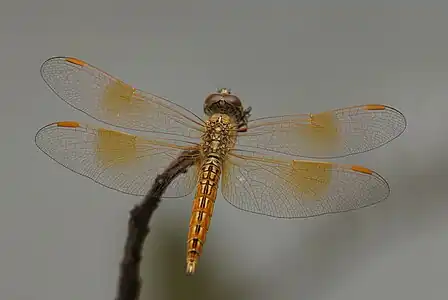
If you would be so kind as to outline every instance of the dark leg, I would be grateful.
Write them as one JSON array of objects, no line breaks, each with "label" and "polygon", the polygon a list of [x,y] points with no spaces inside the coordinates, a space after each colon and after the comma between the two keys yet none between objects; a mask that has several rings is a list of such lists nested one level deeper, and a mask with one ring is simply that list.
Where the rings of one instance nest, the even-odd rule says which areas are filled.
[{"label": "dark leg", "polygon": [[243,132],[247,131],[247,127],[249,116],[250,118],[250,113],[252,109],[249,105],[243,112],[242,118],[241,119],[238,125],[238,130],[239,132]]}]

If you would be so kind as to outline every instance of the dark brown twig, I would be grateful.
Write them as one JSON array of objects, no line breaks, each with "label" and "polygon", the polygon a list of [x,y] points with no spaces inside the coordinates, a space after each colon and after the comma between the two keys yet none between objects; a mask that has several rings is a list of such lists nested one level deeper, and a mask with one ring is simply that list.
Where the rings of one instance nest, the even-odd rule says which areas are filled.
[{"label": "dark brown twig", "polygon": [[138,300],[141,286],[140,269],[141,253],[145,239],[149,232],[149,222],[153,213],[158,206],[162,196],[166,189],[176,177],[185,172],[194,162],[193,158],[194,156],[194,151],[185,151],[165,169],[163,173],[158,175],[155,180],[152,187],[141,203],[137,205],[131,210],[128,225],[128,233],[124,249],[124,254],[120,266],[120,271],[117,294],[116,300]]}]

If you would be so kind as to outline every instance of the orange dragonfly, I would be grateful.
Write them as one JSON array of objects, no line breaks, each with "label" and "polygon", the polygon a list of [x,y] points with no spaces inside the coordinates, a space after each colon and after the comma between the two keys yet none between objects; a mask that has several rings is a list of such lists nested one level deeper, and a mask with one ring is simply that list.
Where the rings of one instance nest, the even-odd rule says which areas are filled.
[{"label": "orange dragonfly", "polygon": [[[40,129],[35,136],[36,145],[51,158],[63,166],[104,186],[130,195],[145,196],[157,174],[161,172],[185,150],[191,150],[195,164],[172,182],[163,198],[175,198],[188,196],[196,189],[187,241],[186,274],[194,274],[210,224],[219,183],[223,198],[236,208],[249,212],[280,218],[301,218],[348,211],[372,205],[386,199],[391,191],[387,181],[377,173],[365,167],[298,159],[303,158],[337,158],[368,151],[386,144],[403,133],[406,127],[406,119],[400,111],[387,105],[371,104],[337,109],[315,114],[298,114],[249,119],[251,108],[244,108],[241,100],[227,89],[221,89],[207,96],[203,108],[206,118],[201,118],[189,110],[161,97],[140,90],[79,59],[68,57],[53,57],[44,62],[41,68],[41,75],[50,88],[65,102],[95,119],[124,130],[119,131],[71,121],[54,122]],[[142,131],[154,137],[149,138],[124,132],[125,130]]]}]

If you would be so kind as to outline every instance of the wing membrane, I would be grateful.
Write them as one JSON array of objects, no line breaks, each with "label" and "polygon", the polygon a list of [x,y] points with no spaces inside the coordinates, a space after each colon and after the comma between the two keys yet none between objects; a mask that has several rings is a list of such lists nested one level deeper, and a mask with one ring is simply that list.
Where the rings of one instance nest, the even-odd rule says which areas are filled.
[{"label": "wing membrane", "polygon": [[120,80],[95,67],[75,58],[61,57],[53,57],[44,62],[41,68],[41,75],[50,88],[63,100],[71,106],[104,123],[123,128],[141,131],[160,132],[196,139],[200,137],[203,130],[203,120],[188,110],[164,98],[136,89]]},{"label": "wing membrane", "polygon": [[282,160],[266,158],[252,155],[240,154],[244,152],[233,151],[223,165],[222,192],[225,199],[234,206],[245,211],[282,218],[302,218],[326,214],[348,211],[372,205],[387,198],[390,191],[388,183],[378,174],[373,171],[363,167],[302,160]]},{"label": "wing membrane", "polygon": [[406,120],[402,113],[394,108],[384,105],[372,104],[339,109],[316,114],[306,114],[261,118],[249,122],[247,132],[238,135],[237,147],[247,148],[260,152],[271,151],[284,154],[312,158],[336,158],[368,151],[386,144],[400,135],[406,129]]},{"label": "wing membrane", "polygon": [[[49,124],[38,131],[35,138],[36,144],[41,150],[58,163],[73,171],[109,188],[128,194],[142,196],[148,192],[156,176],[162,172],[183,151],[197,149],[198,145],[177,141],[162,141],[150,140],[117,131],[80,124],[68,121]],[[192,158],[198,163],[189,168],[187,172],[176,178],[166,191],[164,197],[181,197],[191,194],[197,182],[197,168],[200,159],[198,154]]]}]

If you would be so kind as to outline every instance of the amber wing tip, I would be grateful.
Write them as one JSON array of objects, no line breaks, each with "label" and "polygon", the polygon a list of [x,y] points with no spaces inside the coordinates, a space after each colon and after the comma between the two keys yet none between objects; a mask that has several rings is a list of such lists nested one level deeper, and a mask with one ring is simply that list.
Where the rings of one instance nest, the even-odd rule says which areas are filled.
[{"label": "amber wing tip", "polygon": [[356,172],[361,173],[372,175],[374,172],[374,171],[365,167],[356,165],[352,165],[354,166],[351,166],[351,170]]},{"label": "amber wing tip", "polygon": [[62,127],[69,127],[73,128],[80,127],[80,123],[73,121],[61,121],[59,122],[53,123],[57,125],[55,126]]},{"label": "amber wing tip", "polygon": [[368,104],[364,106],[364,109],[367,110],[371,111],[374,110],[385,110],[386,108],[386,106],[381,104]]},{"label": "amber wing tip", "polygon": [[72,57],[66,57],[65,60],[70,63],[81,66],[85,66],[87,63],[79,59]]},{"label": "amber wing tip", "polygon": [[186,275],[193,275],[195,272],[196,266],[196,262],[187,262],[186,271]]}]

